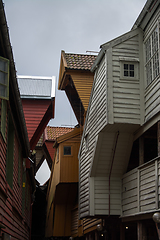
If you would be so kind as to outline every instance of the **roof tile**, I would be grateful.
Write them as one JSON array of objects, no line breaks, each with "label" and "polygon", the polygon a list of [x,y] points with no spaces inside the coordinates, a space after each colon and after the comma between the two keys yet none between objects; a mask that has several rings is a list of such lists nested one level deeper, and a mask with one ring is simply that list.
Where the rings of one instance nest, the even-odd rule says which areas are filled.
[{"label": "roof tile", "polygon": [[97,55],[93,55],[77,54],[65,53],[65,57],[67,64],[67,68],[72,69],[86,70],[90,70],[93,64],[97,57]]},{"label": "roof tile", "polygon": [[47,138],[46,140],[54,140],[58,137],[74,130],[74,128],[60,127],[55,127],[47,126],[46,131],[47,129],[46,133],[47,133],[46,139]]}]

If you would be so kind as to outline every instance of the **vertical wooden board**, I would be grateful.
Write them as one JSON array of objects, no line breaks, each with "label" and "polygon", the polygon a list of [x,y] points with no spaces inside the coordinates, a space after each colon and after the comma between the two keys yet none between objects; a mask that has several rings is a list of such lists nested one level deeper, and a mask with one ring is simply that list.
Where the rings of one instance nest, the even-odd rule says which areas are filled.
[{"label": "vertical wooden board", "polygon": [[71,76],[73,80],[75,87],[80,98],[84,107],[84,108],[86,112],[88,107],[91,91],[94,77],[93,73],[89,72],[84,72],[80,71],[82,72],[76,72],[71,74]]},{"label": "vertical wooden board", "polygon": [[46,112],[50,104],[50,100],[44,100],[22,99],[22,102],[25,119],[26,123],[29,140],[31,139],[37,128]]},{"label": "vertical wooden board", "polygon": [[53,232],[53,236],[62,237],[67,236],[71,236],[71,207],[70,205],[56,204],[55,207],[54,223]]}]

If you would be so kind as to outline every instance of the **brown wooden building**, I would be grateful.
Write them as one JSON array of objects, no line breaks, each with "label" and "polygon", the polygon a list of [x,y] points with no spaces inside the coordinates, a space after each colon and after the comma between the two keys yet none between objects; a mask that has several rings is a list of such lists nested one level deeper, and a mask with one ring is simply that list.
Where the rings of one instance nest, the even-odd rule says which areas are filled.
[{"label": "brown wooden building", "polygon": [[26,240],[30,239],[31,223],[31,215],[32,193],[34,192],[35,188],[32,169],[26,169],[26,161],[28,158],[30,153],[30,149],[28,137],[23,110],[18,87],[14,62],[12,50],[9,38],[8,28],[2,1],[0,1],[0,238],[5,239],[17,239]]}]

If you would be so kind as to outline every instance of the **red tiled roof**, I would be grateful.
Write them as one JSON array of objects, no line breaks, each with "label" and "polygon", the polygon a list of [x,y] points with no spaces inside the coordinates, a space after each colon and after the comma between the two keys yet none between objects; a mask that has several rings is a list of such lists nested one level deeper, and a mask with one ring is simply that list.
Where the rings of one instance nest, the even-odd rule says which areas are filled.
[{"label": "red tiled roof", "polygon": [[97,55],[89,55],[81,54],[77,54],[65,53],[64,51],[64,56],[67,64],[67,68],[72,69],[73,69],[90,70],[94,62],[97,57]]},{"label": "red tiled roof", "polygon": [[46,131],[46,135],[45,133],[46,137],[45,135],[46,140],[54,140],[58,137],[74,130],[74,128],[60,127],[55,127],[47,126]]}]

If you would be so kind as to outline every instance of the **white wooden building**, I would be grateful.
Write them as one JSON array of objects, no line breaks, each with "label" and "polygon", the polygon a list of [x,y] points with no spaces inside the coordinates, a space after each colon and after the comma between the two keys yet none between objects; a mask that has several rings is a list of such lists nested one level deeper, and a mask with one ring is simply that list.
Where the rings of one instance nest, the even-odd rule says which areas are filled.
[{"label": "white wooden building", "polygon": [[[160,0],[148,0],[132,28],[129,32],[111,41],[101,45],[101,50],[92,68],[95,74],[92,91],[85,123],[79,154],[79,218],[101,216],[116,216],[121,218],[123,222],[133,221],[132,216],[136,221],[140,215],[142,220],[147,213],[149,219],[160,208],[160,184],[158,180],[160,177],[160,167],[159,160],[160,150],[158,150],[159,143],[160,99],[160,74],[159,65],[160,55],[159,51],[160,41]],[[138,157],[133,156],[138,153]],[[150,150],[151,145],[153,151]]]}]

